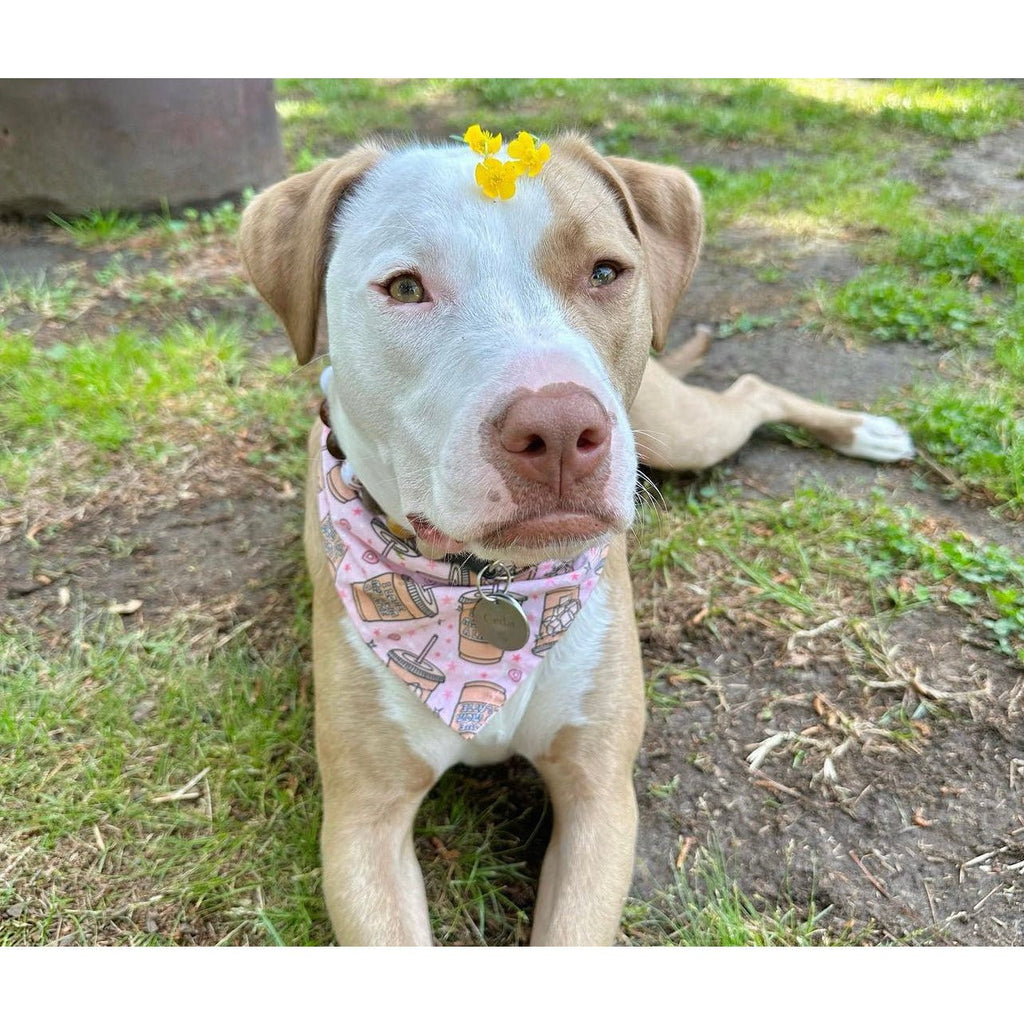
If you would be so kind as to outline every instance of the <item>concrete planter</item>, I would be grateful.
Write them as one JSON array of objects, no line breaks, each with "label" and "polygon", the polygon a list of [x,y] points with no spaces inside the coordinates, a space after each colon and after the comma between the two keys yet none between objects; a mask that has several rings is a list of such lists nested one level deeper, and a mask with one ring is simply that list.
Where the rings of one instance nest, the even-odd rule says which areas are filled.
[{"label": "concrete planter", "polygon": [[248,186],[260,188],[282,178],[286,171],[271,80],[23,80],[0,80],[0,214],[38,216],[53,212],[68,216],[94,209],[143,210],[206,204],[237,195]]}]

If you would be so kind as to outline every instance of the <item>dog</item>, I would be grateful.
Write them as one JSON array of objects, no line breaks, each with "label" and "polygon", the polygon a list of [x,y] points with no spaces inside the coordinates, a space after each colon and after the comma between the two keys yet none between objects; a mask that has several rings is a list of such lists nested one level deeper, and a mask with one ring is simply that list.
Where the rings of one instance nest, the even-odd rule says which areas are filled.
[{"label": "dog", "polygon": [[[489,764],[519,753],[536,765],[553,802],[553,830],[542,867],[531,935],[532,944],[605,945],[614,941],[634,867],[637,807],[632,777],[644,725],[644,689],[625,538],[633,519],[639,462],[664,470],[701,470],[730,456],[765,422],[793,423],[844,454],[891,462],[914,454],[907,432],[887,418],[828,408],[746,375],[721,394],[685,385],[651,356],[664,348],[672,315],[697,265],[703,232],[702,199],[694,182],[681,168],[601,155],[578,135],[552,139],[543,167],[509,176],[515,194],[489,197],[480,177],[505,150],[473,152],[467,145],[364,145],[264,190],[244,211],[239,244],[251,282],[282,321],[301,364],[311,360],[324,319],[331,367],[323,376],[324,416],[311,430],[304,547],[312,580],[316,745],[323,790],[323,886],[334,933],[339,944],[431,944],[428,907],[413,844],[413,819],[424,796],[451,764]],[[676,374],[700,357],[710,337],[701,331],[674,357]]]}]

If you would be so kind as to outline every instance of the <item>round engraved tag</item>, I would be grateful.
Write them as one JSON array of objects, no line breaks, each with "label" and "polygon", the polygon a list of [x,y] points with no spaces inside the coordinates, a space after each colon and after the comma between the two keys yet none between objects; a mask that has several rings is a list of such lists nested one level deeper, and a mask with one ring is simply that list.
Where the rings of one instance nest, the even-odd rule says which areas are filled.
[{"label": "round engraved tag", "polygon": [[528,642],[530,635],[530,627],[525,613],[518,602],[505,593],[480,598],[473,609],[473,622],[482,637],[492,645],[506,651],[520,650]]}]

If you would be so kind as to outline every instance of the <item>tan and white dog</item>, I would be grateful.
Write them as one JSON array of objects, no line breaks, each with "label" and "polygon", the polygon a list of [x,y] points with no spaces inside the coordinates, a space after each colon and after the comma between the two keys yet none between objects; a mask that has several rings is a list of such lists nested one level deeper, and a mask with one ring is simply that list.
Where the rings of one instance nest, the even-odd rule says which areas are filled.
[{"label": "tan and white dog", "polygon": [[[325,313],[332,374],[326,378],[330,423],[361,489],[425,556],[526,567],[610,542],[605,569],[569,630],[476,737],[463,739],[370,651],[340,602],[334,563],[325,552],[317,503],[322,430],[313,426],[305,549],[314,585],[313,634],[317,749],[324,793],[323,882],[336,939],[349,944],[430,944],[429,912],[411,835],[417,807],[441,774],[454,763],[486,764],[520,753],[538,767],[554,806],[553,834],[543,864],[531,938],[538,944],[608,944],[616,932],[633,870],[637,812],[632,773],[644,722],[643,680],[624,536],[633,519],[638,461],[666,469],[700,470],[730,455],[764,422],[796,424],[843,453],[887,462],[914,454],[907,433],[889,419],[828,409],[746,375],[721,395],[684,385],[648,356],[663,348],[674,309],[697,264],[702,234],[701,200],[694,182],[680,169],[600,155],[582,140],[569,135],[551,142],[552,158],[536,178],[522,178],[511,201],[487,200],[473,180],[476,158],[465,146],[363,147],[268,189],[249,206],[243,219],[240,248],[253,283],[281,318],[302,364],[313,358],[320,316]],[[676,360],[678,370],[701,354],[708,338],[697,336]]]}]

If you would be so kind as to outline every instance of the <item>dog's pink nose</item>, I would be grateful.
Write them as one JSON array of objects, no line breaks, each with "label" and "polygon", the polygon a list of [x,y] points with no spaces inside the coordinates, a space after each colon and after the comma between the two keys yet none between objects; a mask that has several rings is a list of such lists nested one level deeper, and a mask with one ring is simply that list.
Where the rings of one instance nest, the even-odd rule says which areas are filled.
[{"label": "dog's pink nose", "polygon": [[609,457],[611,428],[609,415],[593,394],[576,383],[552,384],[515,398],[495,420],[499,453],[503,461],[521,478],[542,484],[560,497],[600,468]]}]

